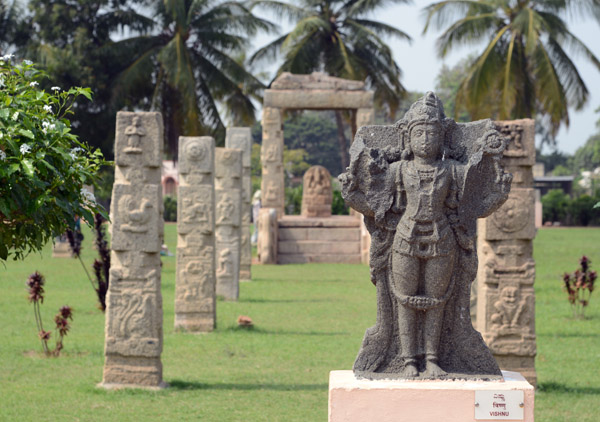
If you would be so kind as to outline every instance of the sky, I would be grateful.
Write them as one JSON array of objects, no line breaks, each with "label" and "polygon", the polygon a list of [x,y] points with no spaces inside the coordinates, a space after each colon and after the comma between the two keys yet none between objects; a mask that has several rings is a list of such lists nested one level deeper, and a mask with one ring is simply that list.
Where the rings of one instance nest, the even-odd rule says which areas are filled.
[{"label": "sky", "polygon": [[[390,5],[375,12],[371,18],[395,26],[411,36],[413,40],[410,44],[402,40],[384,38],[392,50],[395,59],[404,73],[401,81],[407,90],[423,92],[434,90],[436,77],[443,64],[452,66],[471,53],[480,53],[484,46],[475,46],[463,47],[452,52],[444,59],[438,59],[434,43],[442,31],[430,30],[422,35],[425,20],[421,14],[421,9],[431,3],[430,1],[414,0],[412,5]],[[600,114],[593,111],[600,106],[600,71],[582,57],[571,56],[577,67],[589,91],[588,103],[581,111],[569,109],[570,124],[569,128],[561,127],[557,137],[558,150],[571,154],[587,140],[589,136],[597,132],[595,122],[600,118]],[[591,19],[583,20],[567,20],[570,30],[600,59],[600,25]],[[254,42],[256,46],[262,46],[275,37],[256,37]],[[287,28],[283,25],[282,30]]]}]

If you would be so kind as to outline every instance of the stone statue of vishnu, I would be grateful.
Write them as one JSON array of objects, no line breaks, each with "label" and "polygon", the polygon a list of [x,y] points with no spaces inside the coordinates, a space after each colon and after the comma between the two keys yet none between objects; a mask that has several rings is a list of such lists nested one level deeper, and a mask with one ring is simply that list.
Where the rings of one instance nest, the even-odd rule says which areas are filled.
[{"label": "stone statue of vishnu", "polygon": [[343,197],[349,205],[364,215],[365,224],[371,235],[370,261],[372,282],[377,286],[377,324],[367,330],[353,370],[358,376],[368,378],[430,379],[447,378],[492,379],[500,377],[500,370],[480,335],[471,325],[469,310],[470,285],[475,278],[477,267],[475,244],[476,219],[491,214],[507,199],[512,177],[501,169],[500,160],[507,141],[496,129],[490,119],[463,124],[446,117],[440,99],[430,91],[410,107],[403,119],[390,126],[365,126],[360,128],[351,147],[351,164],[340,177]]}]

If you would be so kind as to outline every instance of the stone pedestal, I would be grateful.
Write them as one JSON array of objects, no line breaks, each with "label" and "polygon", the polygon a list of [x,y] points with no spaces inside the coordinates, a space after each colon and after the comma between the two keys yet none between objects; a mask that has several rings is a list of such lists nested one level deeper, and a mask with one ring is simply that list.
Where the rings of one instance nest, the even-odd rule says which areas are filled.
[{"label": "stone pedestal", "polygon": [[160,113],[143,113],[119,112],[117,116],[115,148],[115,180],[112,193],[111,210],[111,255],[110,284],[106,300],[105,361],[102,386],[159,387],[163,385],[161,357],[163,338],[162,323],[161,268],[160,253],[163,235],[161,172],[161,152],[163,144],[163,125]]},{"label": "stone pedestal", "polygon": [[214,330],[216,319],[215,282],[215,226],[214,159],[215,143],[213,137],[179,137],[179,164],[178,219],[177,229],[178,235],[176,271],[175,308],[175,327],[192,332],[206,332]]},{"label": "stone pedestal", "polygon": [[241,228],[240,271],[240,281],[251,281],[251,275],[252,247],[250,240],[251,232],[251,199],[252,193],[251,170],[251,160],[252,144],[251,131],[249,127],[236,127],[232,128],[227,128],[225,144],[226,148],[233,148],[242,150],[242,198],[241,219],[242,223]]},{"label": "stone pedestal", "polygon": [[[534,388],[519,373],[503,371],[504,381],[455,381],[441,380],[431,381],[357,380],[352,371],[331,371],[329,381],[329,397],[328,422],[363,422],[367,421],[386,422],[467,422],[483,420],[500,420],[534,422]],[[476,418],[476,407],[481,414],[484,410],[488,415],[487,419]],[[521,396],[521,391],[523,402],[515,402],[515,396]],[[492,402],[483,402],[488,398],[495,397]],[[498,412],[495,416],[489,416],[489,412]],[[506,411],[510,416],[502,416]]]},{"label": "stone pedestal", "polygon": [[519,371],[531,384],[536,385],[535,359],[536,353],[534,280],[535,276],[535,263],[533,259],[533,240],[536,234],[535,219],[535,193],[533,187],[532,168],[535,162],[534,121],[530,119],[523,120],[494,122],[499,131],[511,139],[502,157],[502,165],[514,176],[508,200],[496,211],[486,218],[478,221],[478,247],[479,265],[477,279],[477,309],[476,328],[480,331],[502,370]]},{"label": "stone pedestal", "polygon": [[242,182],[242,151],[238,149],[222,148],[216,148],[215,161],[216,227],[216,294],[222,296],[227,300],[237,300],[239,296],[240,252],[241,234]]},{"label": "stone pedestal", "polygon": [[73,257],[73,255],[69,243],[66,238],[66,235],[62,235],[64,236],[56,237],[54,240],[52,255],[53,258],[69,258]]}]

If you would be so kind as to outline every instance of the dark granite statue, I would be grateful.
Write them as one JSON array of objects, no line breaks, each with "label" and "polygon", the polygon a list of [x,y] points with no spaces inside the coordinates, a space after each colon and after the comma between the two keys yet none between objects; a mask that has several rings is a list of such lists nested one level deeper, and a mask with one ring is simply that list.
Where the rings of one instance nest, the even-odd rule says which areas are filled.
[{"label": "dark granite statue", "polygon": [[491,119],[463,124],[445,117],[442,103],[434,93],[430,92],[413,104],[402,120],[391,126],[363,126],[357,133],[351,149],[351,166],[340,176],[343,197],[349,205],[365,216],[365,223],[371,235],[370,265],[372,282],[377,286],[377,324],[367,330],[354,367],[355,374],[367,378],[411,378],[428,379],[447,378],[492,379],[501,377],[499,368],[479,333],[472,328],[469,307],[470,286],[477,273],[477,256],[475,248],[476,219],[491,214],[507,199],[512,177],[501,169],[499,161],[507,141],[494,127]]}]

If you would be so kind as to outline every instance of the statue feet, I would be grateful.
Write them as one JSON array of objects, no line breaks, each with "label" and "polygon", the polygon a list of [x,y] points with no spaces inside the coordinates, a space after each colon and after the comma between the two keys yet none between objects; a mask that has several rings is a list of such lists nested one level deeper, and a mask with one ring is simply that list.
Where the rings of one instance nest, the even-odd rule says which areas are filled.
[{"label": "statue feet", "polygon": [[427,359],[426,364],[426,368],[424,374],[426,377],[431,378],[436,378],[441,377],[447,375],[447,372],[443,370],[439,367],[437,363],[437,359]]},{"label": "statue feet", "polygon": [[416,366],[416,362],[412,361],[410,361],[405,363],[404,370],[403,368],[402,374],[404,377],[411,378],[417,377],[419,374],[419,372]]}]

